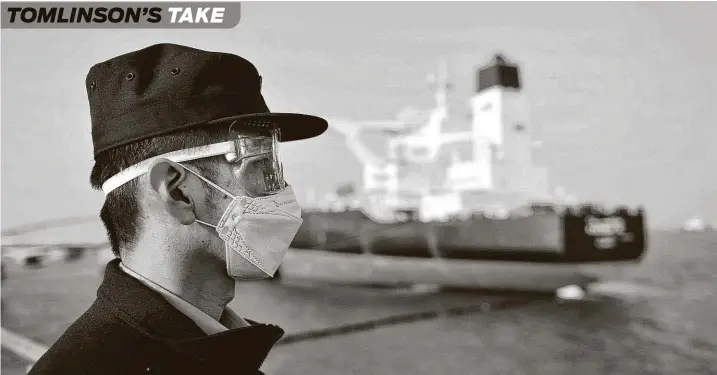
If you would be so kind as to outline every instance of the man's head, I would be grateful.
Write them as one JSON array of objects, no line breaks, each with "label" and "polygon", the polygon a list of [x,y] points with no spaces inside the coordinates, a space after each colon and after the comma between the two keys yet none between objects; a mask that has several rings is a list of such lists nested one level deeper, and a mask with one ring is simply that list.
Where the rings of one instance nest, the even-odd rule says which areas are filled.
[{"label": "man's head", "polygon": [[[177,249],[171,256],[223,256],[223,242],[211,228],[197,224],[197,220],[215,225],[232,199],[219,189],[237,196],[258,196],[253,187],[257,183],[255,169],[280,170],[277,158],[267,158],[267,153],[250,153],[237,139],[262,137],[271,141],[260,143],[277,147],[277,142],[310,138],[323,133],[327,126],[325,120],[309,115],[270,113],[261,94],[261,76],[250,62],[238,56],[198,50],[182,46],[165,44],[152,46],[92,66],[86,81],[91,110],[95,163],[90,178],[92,186],[105,191],[106,199],[100,215],[106,227],[114,253],[121,257],[131,256],[132,252],[156,250],[137,248],[140,238],[153,241],[160,247]],[[246,153],[250,157],[237,159],[236,154]],[[217,185],[213,186],[199,176]],[[196,249],[206,250],[206,255]]]},{"label": "man's head", "polygon": [[[100,213],[100,217],[106,228],[112,249],[116,256],[122,257],[134,247],[143,229],[149,229],[146,224],[155,225],[154,220],[165,220],[167,224],[176,221],[168,217],[169,212],[165,213],[157,210],[156,199],[160,198],[149,182],[148,174],[130,181],[108,193]],[[91,185],[98,190],[111,177],[137,163],[174,151],[216,143],[226,140],[226,127],[218,126],[181,131],[143,140],[109,150],[97,156],[90,177]],[[222,165],[221,155],[184,162],[185,167],[193,168],[218,184],[224,182],[220,173]],[[193,203],[210,207],[218,202],[219,193],[207,186],[205,201]],[[185,172],[182,176],[175,163],[171,168],[162,168],[166,178],[175,178],[175,182],[188,179]],[[187,198],[181,196],[182,189],[177,189],[172,196],[180,200]],[[152,200],[156,201],[154,205],[148,205]],[[166,161],[161,166],[169,165]],[[146,219],[151,219],[149,224]]]}]

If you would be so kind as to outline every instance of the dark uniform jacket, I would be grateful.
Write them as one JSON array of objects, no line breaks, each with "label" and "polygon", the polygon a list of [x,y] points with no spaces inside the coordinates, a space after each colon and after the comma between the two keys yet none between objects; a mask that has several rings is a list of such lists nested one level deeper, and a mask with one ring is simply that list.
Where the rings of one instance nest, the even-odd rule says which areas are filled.
[{"label": "dark uniform jacket", "polygon": [[99,375],[168,374],[174,375],[191,374],[259,375],[263,374],[259,369],[273,346],[285,333],[280,327],[249,321],[250,326],[210,335],[205,334],[191,319],[177,310],[159,294],[119,269],[119,260],[115,259],[108,263],[103,281],[97,292],[97,298],[91,306],[58,340],[33,367],[29,374],[35,375],[58,374],[68,375],[95,374]]}]

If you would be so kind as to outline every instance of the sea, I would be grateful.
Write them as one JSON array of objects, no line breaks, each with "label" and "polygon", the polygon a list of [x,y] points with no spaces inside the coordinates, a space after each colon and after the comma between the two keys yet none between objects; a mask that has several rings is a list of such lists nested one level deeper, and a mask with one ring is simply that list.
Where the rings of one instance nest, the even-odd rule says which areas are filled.
[{"label": "sea", "polygon": [[[610,374],[717,375],[717,232],[655,231],[648,232],[648,252],[640,265],[627,272],[607,269],[599,281],[580,297],[559,298],[554,295],[426,288],[364,288],[335,285],[299,284],[265,281],[238,284],[232,307],[247,318],[280,325],[286,332],[285,339],[276,345],[261,369],[268,374],[283,374],[506,375]],[[52,344],[93,301],[108,257],[98,254],[88,254],[77,260],[56,262],[35,268],[4,259],[5,278],[2,282],[2,373],[6,375],[25,374],[33,354]]]}]

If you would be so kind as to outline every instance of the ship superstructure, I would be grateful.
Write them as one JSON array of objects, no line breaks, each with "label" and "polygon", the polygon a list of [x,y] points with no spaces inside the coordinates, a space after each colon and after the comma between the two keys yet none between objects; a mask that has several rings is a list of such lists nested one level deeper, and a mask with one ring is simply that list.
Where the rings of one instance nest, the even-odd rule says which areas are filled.
[{"label": "ship superstructure", "polygon": [[[477,69],[473,96],[464,103],[471,113],[470,120],[450,112],[447,98],[451,89],[445,61],[441,63],[437,75],[433,77],[435,107],[425,116],[425,122],[416,124],[400,120],[377,122],[360,122],[332,121],[332,126],[344,134],[349,148],[363,165],[362,188],[359,193],[364,211],[378,221],[394,221],[397,213],[415,212],[420,221],[444,220],[452,216],[476,212],[503,216],[534,203],[564,204],[573,201],[568,195],[551,193],[546,168],[537,164],[535,155],[542,151],[539,128],[530,121],[528,108],[522,93],[519,68],[507,62],[503,56],[497,54],[489,64]],[[361,134],[376,130],[383,132],[388,137],[386,151],[381,155],[371,150],[361,139]],[[460,131],[445,131],[445,123],[465,121]]]}]

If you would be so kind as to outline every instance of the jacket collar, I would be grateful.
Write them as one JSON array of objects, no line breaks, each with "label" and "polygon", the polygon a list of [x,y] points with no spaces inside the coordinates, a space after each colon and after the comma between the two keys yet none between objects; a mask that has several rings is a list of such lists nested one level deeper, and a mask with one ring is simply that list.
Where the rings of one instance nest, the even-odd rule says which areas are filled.
[{"label": "jacket collar", "polygon": [[[284,334],[284,330],[275,325],[263,324],[248,320],[251,326],[234,329],[211,335],[206,335],[191,319],[180,312],[158,293],[152,290],[131,276],[121,271],[119,266],[120,260],[116,258],[107,264],[103,281],[97,292],[98,298],[108,304],[117,316],[135,329],[154,340],[161,341],[186,355],[194,356],[198,360],[216,366],[227,366],[258,369],[274,345]],[[241,360],[237,364],[237,355],[241,355]]]}]

